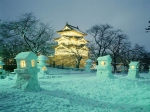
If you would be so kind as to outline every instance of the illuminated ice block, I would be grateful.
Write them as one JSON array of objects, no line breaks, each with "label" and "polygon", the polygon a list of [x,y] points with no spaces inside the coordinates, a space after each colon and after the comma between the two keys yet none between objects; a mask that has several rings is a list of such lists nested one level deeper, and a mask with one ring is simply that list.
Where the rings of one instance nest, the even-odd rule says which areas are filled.
[{"label": "illuminated ice block", "polygon": [[91,59],[87,59],[86,61],[85,70],[86,72],[90,72],[91,70],[91,66],[92,60]]},{"label": "illuminated ice block", "polygon": [[129,65],[128,73],[127,78],[139,78],[140,77],[139,74],[139,62],[135,62],[131,61],[131,63]]},{"label": "illuminated ice block", "polygon": [[112,74],[112,70],[111,63],[112,59],[111,59],[110,55],[107,55],[105,56],[100,57],[96,60],[98,60],[98,64],[96,68],[97,68],[97,76],[101,78],[109,78],[107,77],[111,78],[115,78]]},{"label": "illuminated ice block", "polygon": [[37,58],[38,62],[38,67],[40,70],[40,71],[38,74],[39,79],[41,77],[43,77],[43,75],[48,74],[47,67],[46,66],[46,62],[48,59],[46,56],[42,55],[38,56],[38,60]]},{"label": "illuminated ice block", "polygon": [[37,67],[37,55],[32,52],[23,52],[19,53],[15,58],[17,63],[17,69],[14,69],[14,72],[17,73],[17,78],[15,87],[18,88],[19,88],[29,91],[37,91],[41,90],[38,80],[37,76],[37,72],[39,72],[39,69]]}]

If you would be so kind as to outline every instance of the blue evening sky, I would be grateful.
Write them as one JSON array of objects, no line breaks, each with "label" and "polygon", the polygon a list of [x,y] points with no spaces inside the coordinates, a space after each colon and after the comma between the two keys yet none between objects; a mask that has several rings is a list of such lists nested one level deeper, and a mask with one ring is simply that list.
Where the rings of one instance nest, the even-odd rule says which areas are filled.
[{"label": "blue evening sky", "polygon": [[[147,23],[150,19],[150,0],[0,0],[0,18],[2,21],[13,20],[17,19],[20,14],[25,13],[33,12],[35,16],[43,22],[46,23],[50,23],[56,31],[60,30],[65,26],[66,22],[74,26],[78,26],[81,30],[85,32],[87,30],[92,26],[96,24],[106,24],[106,23],[111,25],[116,29],[120,29],[129,37],[129,41],[133,42],[132,43],[132,44],[137,43],[140,45],[145,46],[146,50],[150,51],[150,33],[145,33],[145,28],[147,28],[149,24]],[[91,40],[92,36],[87,36],[86,39]]]}]

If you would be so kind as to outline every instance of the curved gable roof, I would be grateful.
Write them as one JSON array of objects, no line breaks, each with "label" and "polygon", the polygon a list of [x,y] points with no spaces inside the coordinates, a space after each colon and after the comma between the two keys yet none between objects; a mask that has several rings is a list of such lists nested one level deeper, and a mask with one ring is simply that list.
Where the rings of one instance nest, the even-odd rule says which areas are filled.
[{"label": "curved gable roof", "polygon": [[66,22],[66,26],[61,30],[56,32],[60,33],[66,31],[72,31],[73,30],[78,32],[84,35],[88,35],[82,31],[78,28],[78,25],[77,27],[70,25],[67,23]]}]

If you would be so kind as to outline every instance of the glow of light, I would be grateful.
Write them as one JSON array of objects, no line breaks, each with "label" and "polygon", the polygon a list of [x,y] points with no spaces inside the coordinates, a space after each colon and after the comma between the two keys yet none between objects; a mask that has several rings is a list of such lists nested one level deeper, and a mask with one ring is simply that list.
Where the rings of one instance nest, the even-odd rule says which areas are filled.
[{"label": "glow of light", "polygon": [[134,66],[131,66],[132,69],[134,69]]},{"label": "glow of light", "polygon": [[26,67],[26,63],[25,60],[21,60],[20,63],[21,68],[25,68]]},{"label": "glow of light", "polygon": [[105,61],[101,61],[101,65],[104,66],[105,65]]},{"label": "glow of light", "polygon": [[2,67],[3,66],[0,66],[0,70]]},{"label": "glow of light", "polygon": [[45,66],[41,68],[43,69],[41,70],[46,71],[46,67]]},{"label": "glow of light", "polygon": [[35,60],[31,60],[31,66],[34,67],[35,67]]}]

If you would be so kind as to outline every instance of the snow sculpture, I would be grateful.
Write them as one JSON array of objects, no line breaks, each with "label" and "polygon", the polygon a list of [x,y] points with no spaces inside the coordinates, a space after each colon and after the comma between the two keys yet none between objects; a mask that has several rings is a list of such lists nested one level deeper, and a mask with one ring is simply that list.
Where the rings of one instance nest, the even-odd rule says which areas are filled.
[{"label": "snow sculpture", "polygon": [[112,74],[112,70],[111,63],[112,59],[111,59],[110,55],[105,55],[107,56],[100,57],[96,60],[98,60],[97,72],[97,76],[101,78],[107,78],[107,77],[111,78],[115,78]]},{"label": "snow sculpture", "polygon": [[6,74],[4,69],[3,71],[3,65],[5,65],[0,59],[0,79],[2,79],[6,78]]},{"label": "snow sculpture", "polygon": [[131,61],[130,65],[129,63],[129,68],[127,77],[130,78],[139,78],[140,77],[139,74],[139,62],[133,62]]},{"label": "snow sculpture", "polygon": [[124,75],[125,71],[125,68],[122,64],[121,69],[121,73],[123,73]]},{"label": "snow sculpture", "polygon": [[46,66],[46,62],[48,59],[46,56],[42,55],[38,56],[38,60],[37,58],[38,62],[38,68],[40,69],[40,73],[39,71],[38,76],[39,78],[46,74],[48,74],[47,67]]},{"label": "snow sculpture", "polygon": [[92,60],[91,59],[87,59],[86,61],[85,70],[86,72],[90,72],[92,70],[90,69],[91,67]]},{"label": "snow sculpture", "polygon": [[37,58],[36,54],[35,54],[32,52],[22,52],[18,54],[15,58],[17,62],[17,69],[14,69],[14,72],[17,73],[17,78],[15,88],[20,88],[27,91],[39,91],[41,90],[38,80],[37,76],[37,72],[39,72],[39,69],[37,67]]},{"label": "snow sculpture", "polygon": [[140,71],[141,73],[144,72],[144,67],[145,66],[141,65],[141,70]]}]

